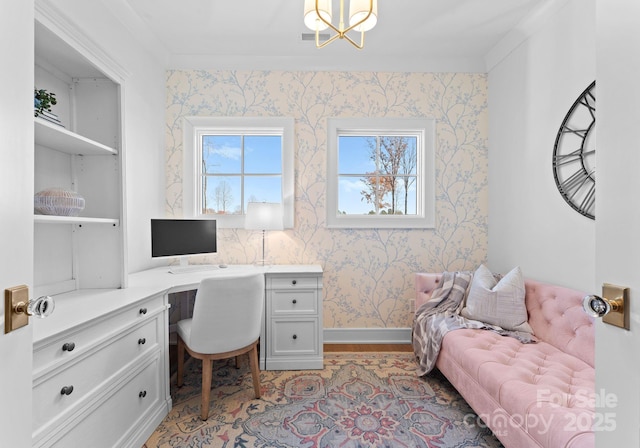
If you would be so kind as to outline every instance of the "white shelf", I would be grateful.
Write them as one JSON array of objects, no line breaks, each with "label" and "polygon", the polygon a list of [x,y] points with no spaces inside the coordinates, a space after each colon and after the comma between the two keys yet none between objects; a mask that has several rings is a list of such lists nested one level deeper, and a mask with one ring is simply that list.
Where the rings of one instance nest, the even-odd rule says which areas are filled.
[{"label": "white shelf", "polygon": [[34,223],[57,224],[109,224],[117,226],[119,225],[119,219],[105,218],[78,217],[66,216],[43,215],[34,215]]},{"label": "white shelf", "polygon": [[39,118],[34,118],[35,132],[35,142],[39,144],[56,150],[62,152],[75,155],[117,155],[117,150],[92,140],[70,131],[60,126]]}]

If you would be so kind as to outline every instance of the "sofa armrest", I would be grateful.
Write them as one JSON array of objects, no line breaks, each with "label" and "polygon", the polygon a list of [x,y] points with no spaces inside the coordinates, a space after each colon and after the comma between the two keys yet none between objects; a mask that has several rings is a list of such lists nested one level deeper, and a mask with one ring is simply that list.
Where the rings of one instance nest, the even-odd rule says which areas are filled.
[{"label": "sofa armrest", "polygon": [[429,300],[434,289],[438,287],[442,277],[442,273],[415,273],[415,289],[416,295],[414,307],[414,311],[418,309],[422,304]]}]

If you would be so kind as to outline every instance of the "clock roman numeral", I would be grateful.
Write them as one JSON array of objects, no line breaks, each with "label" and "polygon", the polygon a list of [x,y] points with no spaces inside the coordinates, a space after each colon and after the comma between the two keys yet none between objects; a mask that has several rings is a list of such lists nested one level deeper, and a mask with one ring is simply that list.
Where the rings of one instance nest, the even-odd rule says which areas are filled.
[{"label": "clock roman numeral", "polygon": [[565,194],[568,199],[572,200],[575,196],[585,185],[590,178],[588,173],[581,169],[577,171],[562,182],[559,187]]},{"label": "clock roman numeral", "polygon": [[560,166],[568,164],[574,162],[582,160],[583,156],[581,149],[578,149],[568,154],[555,154],[553,162],[555,166]]},{"label": "clock roman numeral", "polygon": [[583,199],[580,205],[580,209],[593,215],[594,213],[591,212],[595,204],[595,183],[590,186],[589,190]]},{"label": "clock roman numeral", "polygon": [[571,133],[576,135],[583,139],[585,139],[588,133],[589,129],[573,129],[571,128],[567,125],[565,125],[562,130],[562,133]]},{"label": "clock roman numeral", "polygon": [[596,111],[595,105],[596,99],[592,92],[593,91],[588,91],[582,98],[580,101],[581,104],[588,108],[590,114],[593,120],[595,120],[595,109]]}]

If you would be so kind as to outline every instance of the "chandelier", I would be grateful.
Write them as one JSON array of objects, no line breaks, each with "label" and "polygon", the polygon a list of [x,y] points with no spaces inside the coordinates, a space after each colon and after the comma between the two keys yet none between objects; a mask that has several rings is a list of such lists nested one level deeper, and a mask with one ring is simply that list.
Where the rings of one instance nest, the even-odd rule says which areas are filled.
[{"label": "chandelier", "polygon": [[[349,26],[345,27],[344,16],[345,18],[344,4],[345,0],[339,0],[340,9],[338,26],[332,25],[332,0],[305,0],[304,7],[304,23],[311,30],[315,32],[316,48],[322,48],[334,41],[338,39],[345,39],[358,49],[364,48],[364,40],[365,32],[373,28],[377,22],[377,0],[350,0],[349,11]],[[320,32],[329,28],[337,33],[327,40],[321,43]],[[359,43],[346,34],[352,31],[361,33]]]}]

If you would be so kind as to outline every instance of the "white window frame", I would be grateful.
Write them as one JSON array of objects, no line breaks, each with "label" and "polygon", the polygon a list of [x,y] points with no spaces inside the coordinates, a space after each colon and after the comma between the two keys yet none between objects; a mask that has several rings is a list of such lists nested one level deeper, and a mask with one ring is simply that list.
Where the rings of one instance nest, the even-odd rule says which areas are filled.
[{"label": "white window frame", "polygon": [[219,228],[244,228],[245,215],[202,214],[198,208],[201,177],[201,160],[199,160],[198,139],[207,132],[226,133],[233,135],[245,134],[249,132],[267,135],[282,135],[282,191],[283,217],[285,229],[293,228],[294,222],[294,119],[289,117],[206,117],[190,116],[183,119],[183,215],[187,217],[207,219],[216,219]]},{"label": "white window frame", "polygon": [[[435,227],[435,120],[426,118],[329,118],[327,124],[328,133],[327,148],[327,200],[326,204],[327,218],[327,227],[332,228],[413,228],[430,229]],[[338,161],[338,137],[346,135],[397,135],[401,133],[418,137],[416,152],[416,186],[417,210],[415,215],[346,215],[338,214]]]}]

